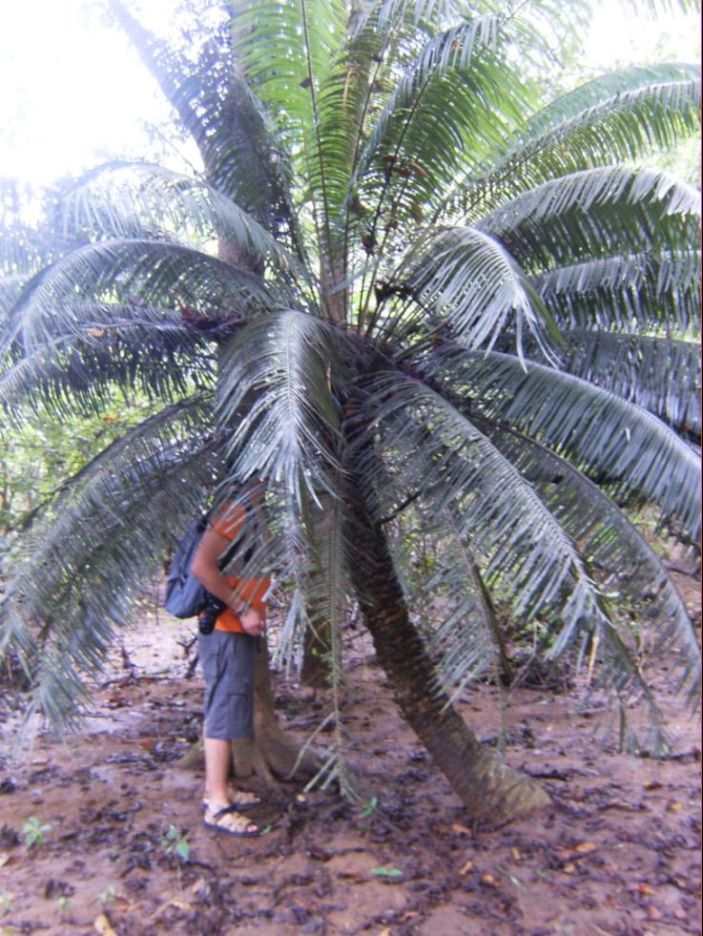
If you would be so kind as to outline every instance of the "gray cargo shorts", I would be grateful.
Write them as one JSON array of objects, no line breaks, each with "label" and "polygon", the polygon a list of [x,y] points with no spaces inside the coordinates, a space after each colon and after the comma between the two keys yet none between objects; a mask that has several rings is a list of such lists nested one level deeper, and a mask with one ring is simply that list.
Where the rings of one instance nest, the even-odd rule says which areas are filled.
[{"label": "gray cargo shorts", "polygon": [[257,650],[257,638],[247,634],[231,633],[215,630],[207,636],[199,635],[199,654],[206,685],[204,704],[204,734],[206,738],[226,740],[253,738],[254,680],[255,657]]}]

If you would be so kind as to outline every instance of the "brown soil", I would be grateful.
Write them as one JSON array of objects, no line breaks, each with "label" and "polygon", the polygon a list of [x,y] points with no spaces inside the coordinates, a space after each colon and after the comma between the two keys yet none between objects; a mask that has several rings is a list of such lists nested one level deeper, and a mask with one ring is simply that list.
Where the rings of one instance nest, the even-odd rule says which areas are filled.
[{"label": "brown soil", "polygon": [[[200,678],[185,679],[188,664],[180,644],[192,628],[160,617],[127,637],[125,644],[132,672],[120,654],[94,699],[95,713],[81,735],[63,744],[45,732],[39,736],[29,760],[13,767],[7,759],[0,773],[0,935],[41,932],[49,936],[181,934],[318,934],[544,936],[551,934],[640,936],[700,933],[700,724],[689,719],[683,702],[664,693],[674,754],[666,760],[628,756],[597,740],[598,702],[580,683],[560,695],[544,687],[515,689],[506,700],[492,687],[476,687],[464,695],[459,707],[483,740],[507,739],[508,763],[542,779],[554,805],[541,816],[496,829],[476,828],[399,715],[363,637],[356,635],[344,715],[350,731],[349,757],[368,790],[367,808],[351,806],[331,792],[302,794],[292,786],[251,814],[266,834],[248,841],[212,835],[201,826],[201,778],[174,763],[199,732]],[[282,722],[302,740],[320,723],[326,699],[278,678],[277,703]],[[21,830],[32,815],[46,826],[42,842],[27,848]],[[189,860],[179,861],[164,838],[171,826],[188,842]],[[692,605],[698,601],[697,582],[680,576]],[[658,679],[666,687],[665,662]]]}]

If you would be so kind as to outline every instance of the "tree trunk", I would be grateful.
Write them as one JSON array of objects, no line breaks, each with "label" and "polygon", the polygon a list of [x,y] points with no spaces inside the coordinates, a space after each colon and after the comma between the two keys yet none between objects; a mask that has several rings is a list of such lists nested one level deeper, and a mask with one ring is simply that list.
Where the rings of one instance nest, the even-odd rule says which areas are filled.
[{"label": "tree trunk", "polygon": [[406,604],[382,528],[375,523],[362,499],[362,481],[351,472],[348,476],[347,504],[349,508],[346,533],[348,541],[355,543],[355,558],[351,565],[352,582],[368,627],[372,635],[378,660],[392,683],[395,698],[405,718],[412,727],[473,817],[501,822],[531,813],[544,807],[550,802],[546,793],[529,778],[509,768],[493,753],[483,748],[460,716],[448,703],[447,695],[438,689],[434,668],[422,640],[410,621]]},{"label": "tree trunk", "polygon": [[[322,763],[315,751],[302,746],[281,728],[275,716],[273,695],[268,664],[268,653],[266,641],[262,638],[261,651],[257,654],[255,672],[255,696],[254,737],[250,740],[232,741],[233,767],[237,781],[251,782],[255,777],[266,786],[277,787],[277,780],[308,780],[316,774]],[[200,769],[204,766],[203,741],[199,741],[181,758],[180,765],[186,769]]]}]

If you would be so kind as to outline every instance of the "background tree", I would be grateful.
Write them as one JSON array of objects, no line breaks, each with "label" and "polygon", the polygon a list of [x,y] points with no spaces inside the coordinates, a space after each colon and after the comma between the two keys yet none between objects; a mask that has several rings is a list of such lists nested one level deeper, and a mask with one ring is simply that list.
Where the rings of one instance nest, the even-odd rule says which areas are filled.
[{"label": "background tree", "polygon": [[[681,65],[642,66],[603,76],[546,104],[515,65],[535,53],[543,25],[576,15],[579,7],[546,1],[527,4],[329,0],[225,5],[206,37],[196,22],[182,45],[156,41],[117,0],[111,5],[202,153],[203,173],[194,179],[148,165],[107,165],[79,181],[58,203],[52,226],[88,240],[31,278],[9,311],[3,339],[2,401],[17,419],[28,397],[60,412],[99,409],[116,385],[139,386],[165,407],[105,450],[54,499],[17,562],[4,607],[3,642],[20,652],[36,684],[35,702],[60,726],[76,714],[85,672],[100,667],[116,626],[128,622],[132,600],[175,536],[219,481],[221,490],[258,472],[270,479],[269,509],[275,536],[257,559],[275,566],[290,586],[291,606],[277,652],[295,656],[307,627],[329,623],[335,744],[321,776],[348,782],[337,693],[342,671],[341,623],[348,595],[356,598],[403,713],[474,815],[502,818],[543,805],[545,795],[484,750],[450,703],[466,681],[510,665],[508,639],[530,632],[540,657],[568,659],[590,651],[623,707],[634,691],[656,711],[643,673],[640,630],[613,605],[613,591],[647,606],[656,648],[673,647],[682,685],[697,685],[700,656],[686,611],[660,563],[613,501],[641,497],[658,503],[663,520],[680,539],[695,544],[698,533],[698,458],[683,438],[697,432],[698,349],[675,338],[696,329],[699,194],[659,170],[637,166],[632,160],[697,131],[698,69]],[[418,537],[432,537],[436,555],[422,565],[411,547]],[[501,634],[496,608],[509,614],[508,632]]]}]

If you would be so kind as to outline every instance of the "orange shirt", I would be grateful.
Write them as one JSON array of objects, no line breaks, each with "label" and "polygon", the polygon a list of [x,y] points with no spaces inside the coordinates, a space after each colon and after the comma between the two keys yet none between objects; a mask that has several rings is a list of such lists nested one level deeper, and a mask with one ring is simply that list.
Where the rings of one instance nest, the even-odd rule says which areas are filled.
[{"label": "orange shirt", "polygon": [[[254,608],[265,616],[266,610],[266,594],[270,586],[270,578],[257,578],[235,577],[226,575],[227,582],[236,590],[239,600]],[[248,512],[245,505],[235,501],[233,505],[226,504],[212,524],[212,530],[233,541],[240,533],[247,522]],[[239,617],[228,607],[216,619],[215,630],[238,633],[244,633]],[[242,553],[248,548],[245,542],[241,548]]]}]

